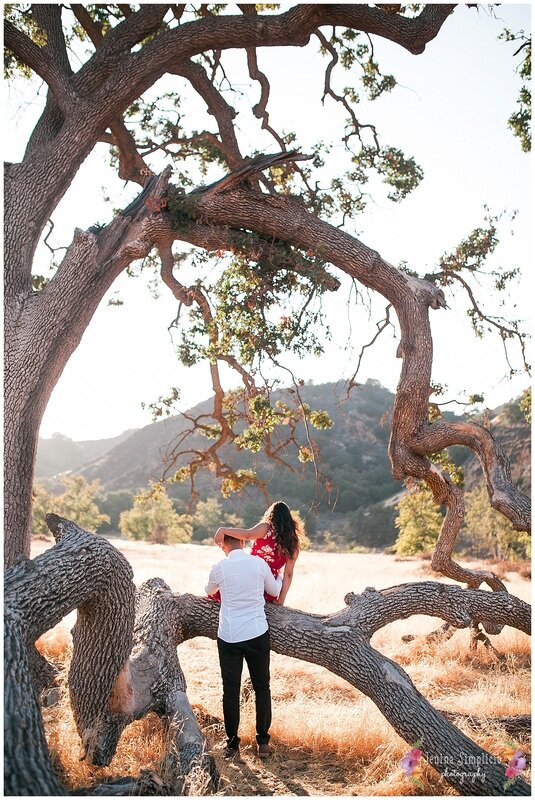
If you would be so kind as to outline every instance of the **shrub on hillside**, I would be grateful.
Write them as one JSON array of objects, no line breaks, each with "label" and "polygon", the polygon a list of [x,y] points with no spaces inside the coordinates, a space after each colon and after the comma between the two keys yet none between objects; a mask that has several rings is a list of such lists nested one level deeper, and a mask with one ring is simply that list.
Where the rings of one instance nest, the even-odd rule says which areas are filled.
[{"label": "shrub on hillside", "polygon": [[193,530],[191,516],[184,514],[177,514],[164,488],[155,484],[147,493],[135,497],[133,509],[122,512],[119,518],[119,528],[122,534],[128,538],[135,540],[144,540],[156,544],[188,543],[191,539]]},{"label": "shrub on hillside", "polygon": [[85,478],[79,475],[68,475],[61,480],[64,490],[60,495],[50,492],[43,486],[39,484],[34,484],[33,498],[32,535],[49,535],[49,530],[45,520],[47,513],[53,513],[70,520],[86,530],[93,532],[103,523],[110,521],[109,515],[100,513],[96,500],[101,484],[97,481],[88,483]]},{"label": "shrub on hillside", "polygon": [[434,549],[442,524],[443,518],[429,488],[423,484],[419,484],[414,488],[405,494],[396,507],[398,513],[395,524],[399,532],[395,545],[396,553],[402,555],[414,555]]}]

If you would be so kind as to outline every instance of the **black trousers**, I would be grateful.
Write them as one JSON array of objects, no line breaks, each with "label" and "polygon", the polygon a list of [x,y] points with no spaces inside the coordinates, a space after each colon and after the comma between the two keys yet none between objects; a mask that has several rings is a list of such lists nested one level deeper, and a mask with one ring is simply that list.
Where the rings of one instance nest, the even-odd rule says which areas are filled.
[{"label": "black trousers", "polygon": [[228,739],[228,746],[236,748],[239,744],[238,732],[240,717],[240,698],[241,678],[244,658],[247,664],[255,695],[256,707],[256,739],[258,744],[268,743],[270,737],[268,732],[271,724],[270,664],[270,647],[269,630],[260,636],[243,642],[229,643],[217,637],[217,642],[223,685],[223,708],[225,728]]}]

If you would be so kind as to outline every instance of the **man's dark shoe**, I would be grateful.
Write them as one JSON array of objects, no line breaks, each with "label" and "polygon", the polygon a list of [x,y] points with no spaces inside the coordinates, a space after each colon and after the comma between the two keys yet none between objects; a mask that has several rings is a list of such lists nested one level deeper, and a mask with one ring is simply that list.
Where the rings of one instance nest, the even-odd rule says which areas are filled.
[{"label": "man's dark shoe", "polygon": [[261,758],[267,758],[271,756],[272,754],[272,750],[269,745],[268,743],[263,743],[258,745],[258,756]]},{"label": "man's dark shoe", "polygon": [[234,747],[226,746],[223,752],[223,757],[226,759],[232,759],[238,756],[239,756],[239,746]]}]

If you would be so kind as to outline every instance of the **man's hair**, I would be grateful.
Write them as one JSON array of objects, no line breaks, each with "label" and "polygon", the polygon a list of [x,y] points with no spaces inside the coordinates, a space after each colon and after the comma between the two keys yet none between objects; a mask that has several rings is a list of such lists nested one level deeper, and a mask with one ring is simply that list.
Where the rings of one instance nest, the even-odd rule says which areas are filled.
[{"label": "man's hair", "polygon": [[238,538],[225,534],[223,538],[224,543],[227,544],[234,544],[238,543],[242,544],[242,540]]}]

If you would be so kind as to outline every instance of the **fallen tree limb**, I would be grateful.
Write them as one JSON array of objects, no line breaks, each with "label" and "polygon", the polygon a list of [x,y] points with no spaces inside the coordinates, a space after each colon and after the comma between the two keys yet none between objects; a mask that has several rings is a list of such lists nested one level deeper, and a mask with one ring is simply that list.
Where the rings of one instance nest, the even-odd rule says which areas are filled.
[{"label": "fallen tree limb", "polygon": [[174,787],[175,793],[205,794],[207,789],[215,792],[219,778],[213,757],[206,752],[206,743],[186,694],[186,681],[177,656],[176,643],[176,623],[169,607],[173,602],[170,590],[163,580],[156,578],[143,584],[136,594],[136,607],[133,648],[130,657],[116,683],[109,705],[121,716],[121,729],[133,720],[141,717],[150,711],[156,712],[164,721],[168,727],[169,750],[161,766],[161,771],[165,784]]},{"label": "fallen tree limb", "polygon": [[[359,596],[348,595],[349,606],[337,614],[328,616],[312,615],[292,609],[268,604],[266,611],[269,623],[272,649],[276,652],[321,665],[343,678],[371,698],[395,730],[411,746],[419,740],[424,757],[460,794],[481,795],[526,795],[530,793],[530,786],[519,777],[506,791],[505,766],[494,756],[481,748],[455,727],[424,698],[401,667],[371,647],[367,637],[393,619],[420,613],[451,617],[449,604],[454,601],[454,615],[464,627],[470,624],[469,611],[488,614],[487,604],[496,598],[496,593],[450,587],[455,592],[441,592],[444,584],[415,584],[412,593],[408,587],[393,587],[396,592],[368,590]],[[216,638],[218,619],[218,606],[210,600],[187,594],[175,594],[173,616],[176,625],[177,643],[198,636]],[[513,605],[500,609],[505,623],[522,629],[527,604],[507,594]],[[410,611],[392,609],[389,598],[403,596],[398,590],[403,590],[406,597],[415,597]],[[379,618],[372,622],[367,615],[374,609]],[[523,610],[520,621],[515,612]]]},{"label": "fallen tree limb", "polygon": [[[174,780],[184,773],[183,791],[187,791],[187,770],[196,761],[205,776],[210,776],[205,788],[213,788],[211,762],[202,749],[200,733],[185,692],[184,677],[176,655],[176,645],[195,636],[217,637],[219,604],[190,594],[174,594],[160,578],[145,582],[137,592],[135,629],[131,648],[134,592],[128,563],[109,542],[84,531],[68,521],[52,516],[49,521],[59,543],[40,557],[13,567],[6,575],[7,646],[6,697],[7,732],[13,732],[17,753],[6,735],[6,785],[13,794],[64,794],[51,766],[36,697],[30,678],[26,647],[75,606],[82,610],[74,630],[74,654],[70,672],[71,698],[78,728],[93,763],[109,763],[124,725],[153,709],[172,725],[174,747],[167,762]],[[474,795],[529,795],[530,787],[520,776],[506,789],[505,765],[462,733],[423,697],[400,666],[374,649],[368,641],[376,630],[394,620],[421,613],[439,617],[459,627],[494,620],[529,632],[529,605],[507,593],[470,590],[428,581],[346,595],[346,608],[332,615],[315,615],[269,604],[266,608],[273,651],[324,666],[370,697],[400,736],[409,744],[419,741],[424,757],[458,792]],[[89,737],[87,723],[93,722]],[[37,778],[33,764],[39,765]]]}]

